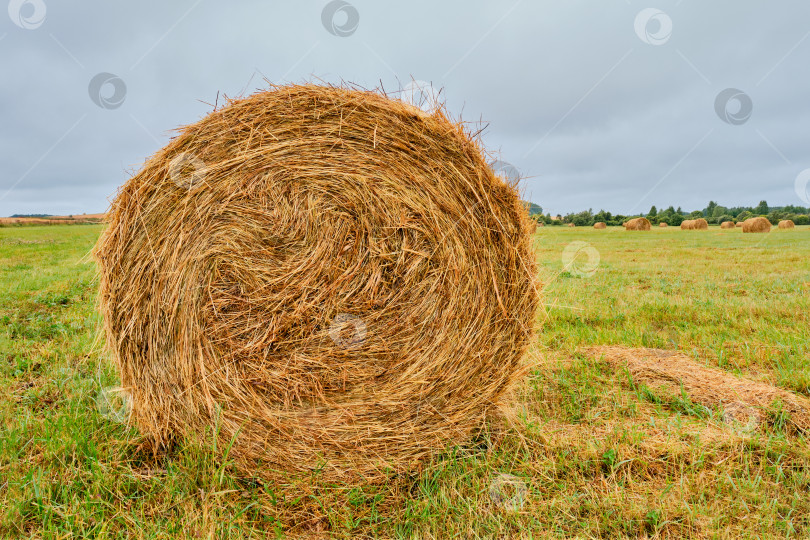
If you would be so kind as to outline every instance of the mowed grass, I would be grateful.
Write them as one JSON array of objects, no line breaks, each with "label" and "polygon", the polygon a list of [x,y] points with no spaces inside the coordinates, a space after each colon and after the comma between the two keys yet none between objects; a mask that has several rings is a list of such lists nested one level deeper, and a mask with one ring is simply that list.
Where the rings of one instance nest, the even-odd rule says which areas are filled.
[{"label": "mowed grass", "polygon": [[[810,230],[806,227],[763,234],[743,234],[738,230],[627,232],[621,229],[541,228],[534,237],[545,294],[544,324],[531,353],[538,365],[522,389],[469,445],[446,450],[415,477],[394,477],[384,485],[346,486],[276,486],[237,476],[215,449],[190,441],[155,455],[137,431],[103,406],[104,390],[119,382],[97,339],[100,318],[95,309],[94,266],[88,255],[102,227],[78,226],[0,228],[0,537],[199,538],[280,537],[319,534],[350,538],[712,537],[716,538],[810,537],[810,453],[807,439],[777,413],[752,434],[722,423],[722,413],[693,405],[685,395],[675,399],[658,397],[582,350],[589,345],[617,344],[682,350],[703,364],[810,395],[810,336],[808,316],[810,288]],[[571,242],[584,242],[597,251],[583,250],[573,264],[564,269],[562,253]],[[582,257],[600,255],[595,273],[583,272]],[[497,479],[511,474],[520,485],[498,489]]]}]

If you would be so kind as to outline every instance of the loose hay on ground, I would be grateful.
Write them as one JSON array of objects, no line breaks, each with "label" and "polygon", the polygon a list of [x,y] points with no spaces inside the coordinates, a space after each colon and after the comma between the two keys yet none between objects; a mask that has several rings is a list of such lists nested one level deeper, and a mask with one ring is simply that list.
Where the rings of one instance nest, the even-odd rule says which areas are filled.
[{"label": "loose hay on ground", "polygon": [[248,474],[273,478],[317,472],[325,479],[383,478],[390,471],[409,471],[449,444],[464,443],[525,370],[524,354],[534,333],[538,296],[528,217],[515,189],[494,174],[478,141],[440,110],[431,115],[375,92],[309,85],[279,87],[231,102],[181,132],[124,185],[110,207],[109,225],[94,250],[100,269],[100,303],[107,341],[132,404],[132,418],[141,431],[163,445],[174,439],[217,430],[221,449],[234,441],[230,456]]},{"label": "loose hay on ground", "polygon": [[642,383],[653,390],[676,396],[685,391],[691,401],[713,409],[719,409],[733,416],[734,412],[754,408],[760,414],[772,408],[775,402],[781,403],[783,410],[789,413],[789,421],[797,428],[803,431],[810,431],[810,399],[768,384],[739,378],[722,370],[705,367],[681,352],[656,349],[605,346],[586,349],[589,355],[597,359],[604,359],[615,367],[627,369],[636,383]]}]

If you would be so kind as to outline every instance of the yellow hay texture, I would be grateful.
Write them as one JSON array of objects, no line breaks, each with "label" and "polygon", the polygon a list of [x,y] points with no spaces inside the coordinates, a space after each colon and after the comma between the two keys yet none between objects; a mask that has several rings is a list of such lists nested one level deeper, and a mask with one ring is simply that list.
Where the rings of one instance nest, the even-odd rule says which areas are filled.
[{"label": "yellow hay texture", "polygon": [[718,408],[731,413],[736,409],[752,408],[758,411],[769,410],[777,401],[789,415],[790,422],[803,431],[810,430],[810,399],[772,385],[737,377],[722,370],[703,366],[682,353],[657,349],[606,346],[588,349],[588,353],[595,358],[605,360],[617,368],[626,368],[636,383],[642,383],[651,389],[675,396],[685,391],[691,401],[712,408]]},{"label": "yellow hay texture", "polygon": [[781,229],[791,229],[795,228],[795,223],[791,220],[780,220],[778,224],[778,228]]},{"label": "yellow hay texture", "polygon": [[606,224],[603,222],[598,222],[594,224],[593,228],[596,229],[606,229]]},{"label": "yellow hay texture", "polygon": [[669,226],[668,223],[664,222],[660,222],[659,225],[660,228],[665,228]]},{"label": "yellow hay texture", "polygon": [[735,226],[734,222],[730,221],[726,221],[726,222],[721,223],[720,228],[723,229],[733,229],[736,227]]},{"label": "yellow hay texture", "polygon": [[706,220],[702,218],[691,220],[684,220],[681,224],[680,228],[683,230],[708,230],[708,224]]},{"label": "yellow hay texture", "polygon": [[651,230],[651,223],[647,219],[643,217],[639,217],[630,220],[625,223],[625,230],[643,231],[647,231]]},{"label": "yellow hay texture", "polygon": [[215,432],[221,449],[234,442],[228,457],[249,474],[273,478],[317,472],[322,479],[378,479],[392,471],[412,470],[436,452],[466,440],[525,370],[525,353],[534,333],[538,297],[534,256],[530,248],[529,219],[515,189],[493,173],[478,140],[441,110],[431,114],[377,92],[312,85],[290,85],[235,100],[184,129],[123,186],[111,206],[108,226],[94,251],[100,267],[100,302],[107,342],[130,398],[134,423],[161,446],[176,438]]},{"label": "yellow hay texture", "polygon": [[769,220],[764,217],[755,217],[747,219],[743,222],[742,231],[744,233],[753,233],[770,232],[771,224]]}]

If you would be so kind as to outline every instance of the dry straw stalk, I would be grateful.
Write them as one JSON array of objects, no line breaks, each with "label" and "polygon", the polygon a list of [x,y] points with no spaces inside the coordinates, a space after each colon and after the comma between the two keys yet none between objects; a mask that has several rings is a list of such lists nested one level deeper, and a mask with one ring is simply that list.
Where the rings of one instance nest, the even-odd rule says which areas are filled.
[{"label": "dry straw stalk", "polygon": [[310,85],[282,86],[231,102],[184,129],[121,188],[108,213],[109,225],[94,250],[100,267],[100,301],[107,341],[132,401],[132,417],[139,428],[161,445],[187,435],[199,436],[216,428],[221,448],[234,441],[230,456],[249,474],[274,478],[319,470],[322,478],[379,478],[391,471],[411,470],[437,451],[466,440],[525,370],[524,356],[534,333],[539,299],[529,233],[531,223],[514,187],[494,174],[477,139],[439,109],[433,115],[373,91]]}]

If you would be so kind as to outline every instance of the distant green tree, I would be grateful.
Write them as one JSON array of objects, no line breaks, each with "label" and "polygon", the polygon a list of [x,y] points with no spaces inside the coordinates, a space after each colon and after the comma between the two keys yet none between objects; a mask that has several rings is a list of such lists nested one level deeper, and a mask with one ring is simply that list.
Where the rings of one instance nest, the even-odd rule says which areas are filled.
[{"label": "distant green tree", "polygon": [[658,215],[658,213],[657,209],[655,205],[653,205],[648,213],[648,217],[654,217]]},{"label": "distant green tree", "polygon": [[704,216],[704,212],[697,210],[692,212],[689,215],[689,219],[695,219],[700,218]]},{"label": "distant green tree", "polygon": [[681,215],[684,215],[684,213],[681,207],[680,206],[678,207],[676,212]]},{"label": "distant green tree", "polygon": [[754,210],[754,213],[760,215],[765,215],[769,213],[769,208],[767,202],[763,199],[757,206]]},{"label": "distant green tree", "polygon": [[702,215],[706,217],[710,217],[713,216],[715,208],[719,205],[714,201],[710,201],[707,207],[703,210]]}]

